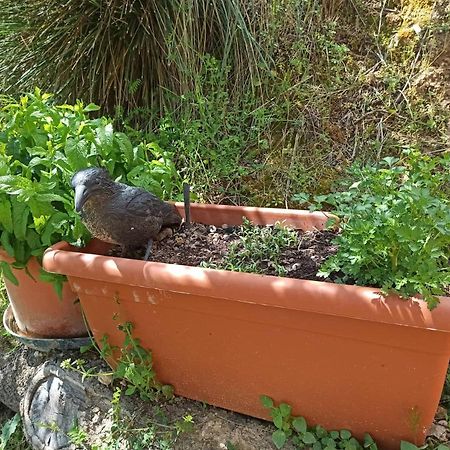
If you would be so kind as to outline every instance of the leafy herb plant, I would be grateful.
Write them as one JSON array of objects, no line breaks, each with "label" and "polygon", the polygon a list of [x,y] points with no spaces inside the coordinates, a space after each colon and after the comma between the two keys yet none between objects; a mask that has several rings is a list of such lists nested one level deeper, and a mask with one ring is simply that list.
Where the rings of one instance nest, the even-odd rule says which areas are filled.
[{"label": "leafy herb plant", "polygon": [[281,403],[276,406],[271,398],[264,395],[260,397],[262,405],[270,410],[273,422],[277,429],[272,435],[272,439],[276,447],[280,449],[290,440],[298,448],[310,448],[313,450],[332,450],[336,449],[355,450],[369,449],[370,450],[377,450],[377,446],[369,434],[365,435],[363,444],[359,443],[348,430],[332,431],[328,431],[319,425],[312,427],[308,426],[307,422],[303,416],[296,417],[291,415],[291,406],[285,403]]},{"label": "leafy herb plant", "polygon": [[264,267],[270,266],[274,268],[275,272],[278,276],[283,276],[287,272],[280,262],[281,252],[285,249],[298,243],[298,237],[295,231],[286,227],[279,223],[272,227],[262,227],[256,226],[247,219],[243,217],[243,224],[239,233],[239,240],[231,244],[228,253],[225,257],[223,262],[220,266],[216,265],[204,264],[203,267],[210,267],[241,272],[260,273],[264,273]]},{"label": "leafy herb plant", "polygon": [[[78,102],[73,105],[55,105],[51,96],[36,89],[33,94],[22,96],[19,102],[7,104],[0,112],[0,244],[14,261],[13,267],[23,269],[31,256],[41,257],[48,246],[63,239],[72,243],[83,243],[89,236],[73,206],[73,194],[69,179],[77,170],[90,166],[101,166],[107,168],[114,178],[152,191],[162,197],[170,197],[176,188],[177,176],[170,154],[164,152],[154,143],[141,143],[134,147],[125,134],[114,131],[111,121],[106,118],[90,118],[89,114],[99,109],[97,105]],[[0,262],[3,273],[12,283],[18,283],[7,262]],[[44,280],[57,281],[56,285],[61,289],[62,279],[46,273]]]},{"label": "leafy herb plant", "polygon": [[334,213],[341,218],[341,233],[336,239],[339,249],[337,254],[328,259],[321,268],[319,275],[326,277],[335,272],[340,274],[340,281],[380,287],[386,292],[393,291],[404,297],[420,294],[432,310],[438,303],[437,295],[444,295],[450,283],[449,257],[450,253],[450,156],[448,152],[435,158],[411,149],[405,151],[402,159],[390,157],[384,158],[379,166],[352,167],[350,174],[352,179],[358,180],[345,191],[317,198],[320,208],[322,201],[334,206]]},{"label": "leafy herb plant", "polygon": [[[120,348],[115,346],[111,346],[106,335],[102,338],[101,348],[97,348],[102,358],[107,361],[116,360],[116,365],[114,371],[98,373],[95,367],[85,368],[86,361],[82,359],[73,360],[69,359],[64,360],[61,366],[67,369],[72,369],[82,374],[83,378],[90,377],[109,377],[113,380],[124,380],[127,385],[124,395],[132,395],[137,393],[142,400],[153,400],[161,394],[168,398],[173,397],[173,388],[169,385],[163,385],[157,381],[153,366],[152,353],[140,345],[140,340],[132,336],[133,326],[129,321],[118,326],[119,330],[124,333],[124,341]],[[80,349],[86,352],[90,347]]]}]

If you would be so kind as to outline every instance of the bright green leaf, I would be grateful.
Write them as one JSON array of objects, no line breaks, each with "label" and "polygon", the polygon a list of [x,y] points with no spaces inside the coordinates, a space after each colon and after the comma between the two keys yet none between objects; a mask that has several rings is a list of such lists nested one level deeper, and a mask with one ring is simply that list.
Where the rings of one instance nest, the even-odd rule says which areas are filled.
[{"label": "bright green leaf", "polygon": [[2,271],[4,277],[10,281],[12,283],[17,286],[19,283],[17,279],[13,273],[9,264],[4,261],[0,261],[0,267]]},{"label": "bright green leaf", "polygon": [[283,417],[280,412],[279,409],[276,409],[272,411],[273,422],[276,427],[280,429],[282,429],[283,425]]},{"label": "bright green leaf", "polygon": [[1,431],[0,444],[0,448],[6,448],[6,446],[11,437],[15,432],[19,423],[20,423],[21,418],[19,414],[15,414],[14,417],[6,421],[3,425]]},{"label": "bright green leaf", "polygon": [[285,418],[289,417],[291,413],[291,406],[285,403],[281,403],[278,407],[282,416]]},{"label": "bright green leaf", "polygon": [[6,231],[1,232],[0,242],[1,246],[8,254],[10,256],[14,258],[15,257],[15,253],[14,248],[11,242],[12,235]]},{"label": "bright green leaf", "polygon": [[306,432],[302,437],[302,441],[306,444],[314,444],[317,440],[313,433],[309,432]]},{"label": "bright green leaf", "polygon": [[0,199],[0,224],[3,229],[10,233],[13,232],[12,210],[10,201],[6,198],[5,199],[4,197]]},{"label": "bright green leaf", "polygon": [[304,417],[297,417],[293,419],[292,424],[292,425],[295,430],[296,431],[303,434],[304,433],[306,433],[307,429],[307,423]]},{"label": "bright green leaf", "polygon": [[21,203],[15,200],[12,204],[12,211],[14,234],[18,240],[25,240],[25,237],[28,224],[28,218],[30,211],[28,207],[25,203]]},{"label": "bright green leaf", "polygon": [[91,112],[100,110],[101,108],[93,103],[91,103],[89,104],[83,108],[83,112]]},{"label": "bright green leaf", "polygon": [[125,392],[125,395],[130,396],[134,394],[136,390],[136,387],[132,385],[131,385],[129,386],[128,386]]},{"label": "bright green leaf", "polygon": [[285,444],[287,439],[286,434],[281,430],[277,430],[272,434],[272,438],[273,442],[277,448],[277,449],[281,449]]},{"label": "bright green leaf", "polygon": [[350,431],[346,430],[341,430],[340,433],[340,437],[345,440],[346,440],[350,439],[352,435]]},{"label": "bright green leaf", "polygon": [[261,395],[260,398],[261,404],[266,408],[272,408],[274,405],[273,401],[270,397],[263,395]]}]

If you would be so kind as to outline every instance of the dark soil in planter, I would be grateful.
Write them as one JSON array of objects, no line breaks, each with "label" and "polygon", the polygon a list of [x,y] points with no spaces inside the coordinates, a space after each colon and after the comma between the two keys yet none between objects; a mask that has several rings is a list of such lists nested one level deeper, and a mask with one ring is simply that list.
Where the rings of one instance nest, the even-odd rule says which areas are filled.
[{"label": "dark soil in planter", "polygon": [[[237,226],[226,226],[218,227],[200,224],[193,224],[188,228],[184,223],[173,235],[160,242],[155,242],[150,260],[152,261],[193,266],[201,266],[207,264],[207,267],[220,267],[232,243],[238,241],[241,228]],[[279,265],[285,269],[284,276],[293,278],[324,281],[324,278],[317,277],[317,273],[322,263],[330,256],[336,253],[338,247],[331,242],[336,237],[336,233],[331,231],[295,231],[298,235],[298,245],[283,250],[279,259]],[[258,272],[268,275],[277,275],[275,266],[268,260],[261,260],[258,265]],[[146,250],[145,248],[133,255],[126,256],[141,260]]]}]

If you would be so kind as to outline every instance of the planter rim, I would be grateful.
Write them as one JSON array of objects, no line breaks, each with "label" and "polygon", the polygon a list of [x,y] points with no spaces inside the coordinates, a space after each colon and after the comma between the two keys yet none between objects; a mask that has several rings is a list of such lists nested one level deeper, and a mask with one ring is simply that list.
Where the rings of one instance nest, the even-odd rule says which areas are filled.
[{"label": "planter rim", "polygon": [[[380,289],[374,288],[271,276],[162,263],[144,261],[87,253],[63,241],[47,249],[44,255],[43,264],[45,270],[73,277],[133,286],[137,288],[148,288],[183,293],[191,293],[231,301],[257,304],[272,307],[304,311],[348,318],[450,332],[450,297],[440,297],[440,304],[431,312],[427,307],[426,302],[416,299],[400,299],[397,295],[381,296]],[[72,285],[76,290],[76,279]]]},{"label": "planter rim", "polygon": [[12,263],[16,260],[10,256],[4,248],[0,247],[0,261],[3,261],[11,264]]}]

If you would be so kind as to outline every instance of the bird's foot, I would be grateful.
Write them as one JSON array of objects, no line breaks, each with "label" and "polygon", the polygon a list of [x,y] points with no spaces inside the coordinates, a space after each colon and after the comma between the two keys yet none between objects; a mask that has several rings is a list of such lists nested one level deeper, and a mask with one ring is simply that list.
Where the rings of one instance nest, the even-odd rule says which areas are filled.
[{"label": "bird's foot", "polygon": [[146,261],[149,259],[153,246],[153,240],[149,240],[149,243],[148,241],[146,252],[144,256],[143,260]]}]

